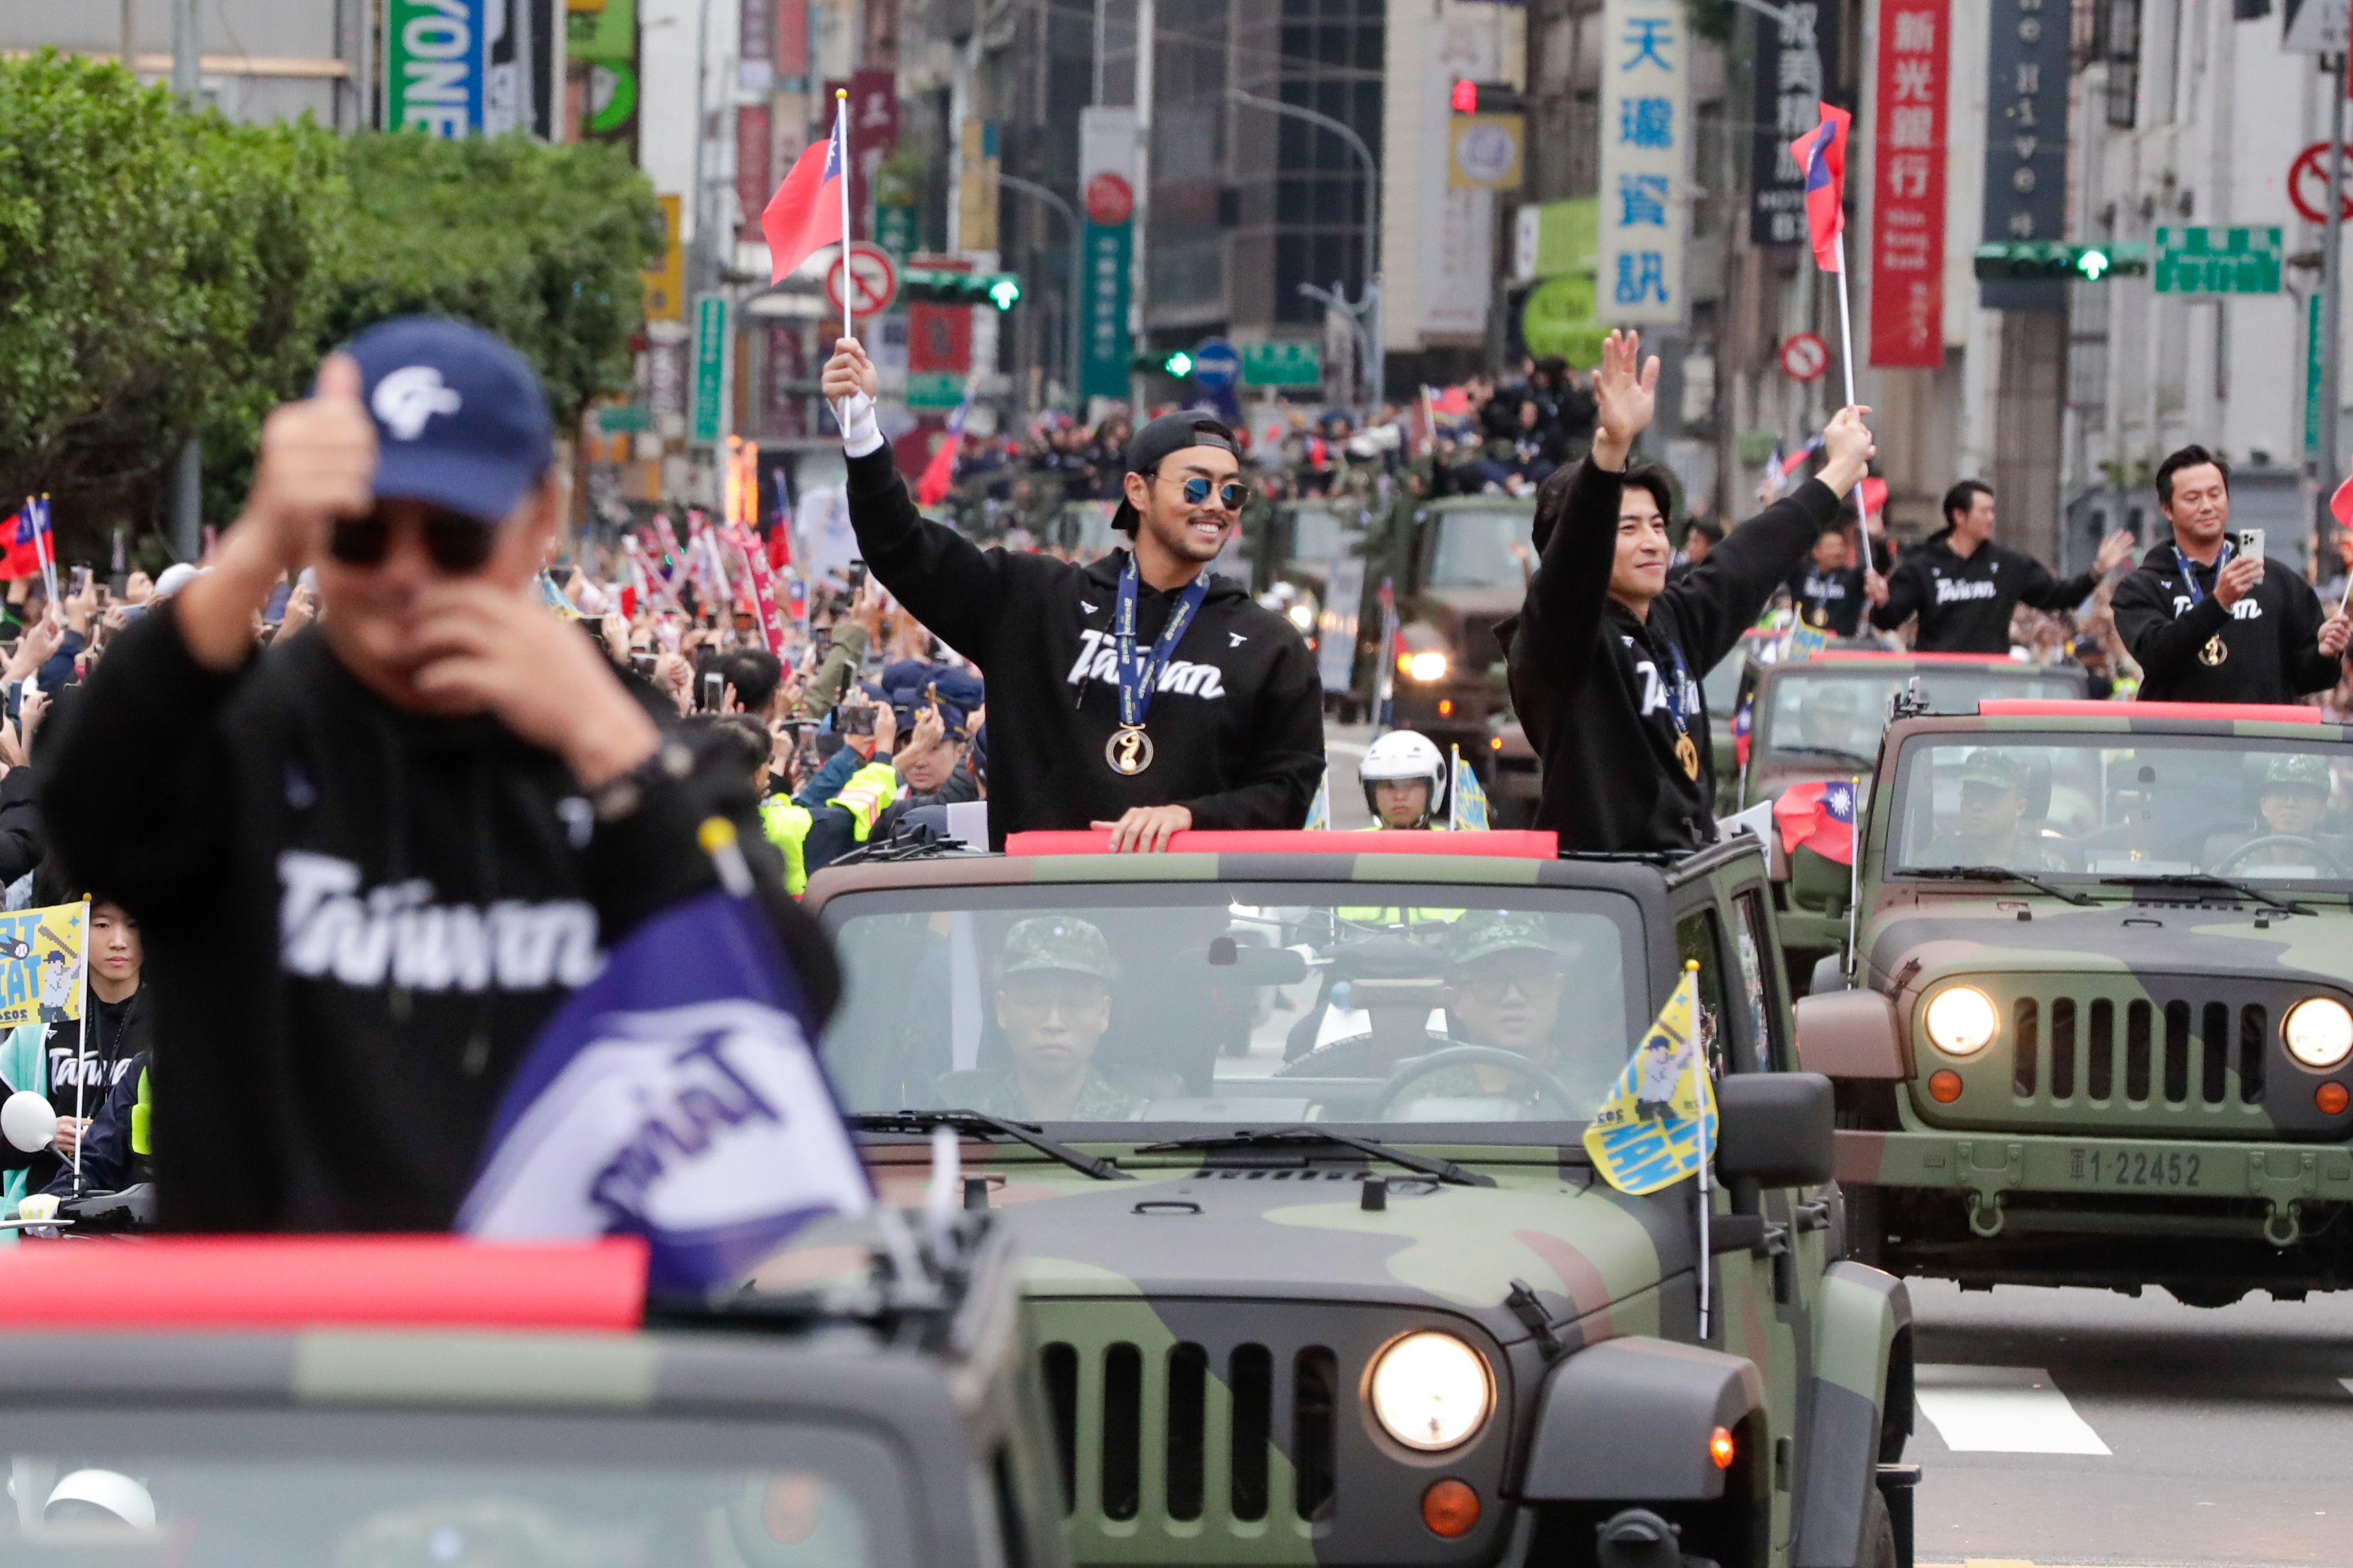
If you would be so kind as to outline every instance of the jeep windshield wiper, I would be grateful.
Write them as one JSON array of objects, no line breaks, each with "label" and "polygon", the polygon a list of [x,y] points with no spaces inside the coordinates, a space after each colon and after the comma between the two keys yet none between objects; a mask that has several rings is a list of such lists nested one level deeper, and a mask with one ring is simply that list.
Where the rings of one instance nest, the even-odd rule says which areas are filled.
[{"label": "jeep windshield wiper", "polygon": [[852,1113],[848,1119],[852,1128],[862,1131],[922,1133],[942,1125],[965,1132],[990,1133],[1015,1140],[1097,1180],[1135,1180],[1135,1176],[1117,1167],[1112,1161],[1088,1153],[1042,1135],[1035,1125],[967,1110],[905,1110],[901,1111]]},{"label": "jeep windshield wiper", "polygon": [[1271,1131],[1243,1129],[1229,1133],[1183,1139],[1138,1148],[1139,1153],[1230,1147],[1275,1146],[1317,1143],[1338,1145],[1440,1180],[1459,1184],[1493,1187],[1496,1184],[1492,1177],[1441,1158],[1411,1153],[1377,1141],[1334,1131],[1304,1127]]},{"label": "jeep windshield wiper", "polygon": [[1875,770],[1875,760],[1839,748],[1803,744],[1785,744],[1778,742],[1766,748],[1768,754],[1776,756],[1790,756],[1828,759],[1849,765],[1864,773],[1870,773]]},{"label": "jeep windshield wiper", "polygon": [[2316,911],[2294,900],[2284,900],[2248,882],[2201,873],[2169,873],[2105,877],[2100,879],[2104,885],[2129,886],[2147,885],[2188,889],[2204,889],[2231,891],[2250,898],[2284,911],[2303,915],[2312,915]]},{"label": "jeep windshield wiper", "polygon": [[2009,868],[1989,865],[1965,867],[1905,868],[1898,874],[1906,878],[1956,880],[2004,880],[2020,882],[2074,906],[2090,907],[2096,901],[2088,896],[2059,889],[2035,877]]}]

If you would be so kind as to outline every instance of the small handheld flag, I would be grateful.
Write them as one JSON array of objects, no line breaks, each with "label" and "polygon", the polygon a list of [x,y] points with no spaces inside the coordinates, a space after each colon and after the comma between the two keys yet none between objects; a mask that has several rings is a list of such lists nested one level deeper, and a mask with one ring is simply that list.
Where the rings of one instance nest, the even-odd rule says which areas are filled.
[{"label": "small handheld flag", "polygon": [[808,1220],[826,1214],[863,1215],[872,1192],[813,1048],[818,1021],[778,952],[731,825],[712,817],[701,835],[724,885],[645,920],[613,950],[602,973],[560,1006],[514,1074],[491,1126],[483,1163],[458,1219],[467,1234],[509,1239],[637,1235],[649,1241],[649,1283],[658,1290],[701,1293],[729,1284]]},{"label": "small handheld flag", "polygon": [[1306,830],[1327,830],[1331,827],[1327,770],[1324,775],[1321,776],[1315,795],[1311,803],[1303,826]]},{"label": "small handheld flag", "polygon": [[1850,114],[1825,102],[1819,105],[1820,118],[1817,127],[1790,142],[1790,155],[1804,177],[1810,244],[1819,266],[1824,271],[1843,272],[1843,247],[1840,241],[1843,227],[1842,200]]},{"label": "small handheld flag", "polygon": [[1488,798],[1474,772],[1461,755],[1459,746],[1450,745],[1451,782],[1449,793],[1449,826],[1456,831],[1484,831],[1491,826]]},{"label": "small handheld flag", "polygon": [[1776,800],[1773,815],[1786,854],[1802,846],[1839,864],[1852,866],[1855,857],[1856,811],[1860,781],[1852,778],[1795,784]]},{"label": "small handheld flag", "polygon": [[772,282],[781,282],[820,247],[845,241],[843,194],[848,168],[846,101],[838,100],[836,121],[825,142],[811,145],[798,158],[762,213],[761,226],[772,253]]},{"label": "small handheld flag", "polygon": [[1584,1133],[1583,1144],[1595,1168],[1615,1189],[1637,1195],[1654,1193],[1691,1176],[1696,1176],[1698,1325],[1702,1339],[1709,1333],[1711,1268],[1709,1164],[1717,1142],[1718,1115],[1710,1071],[1702,1047],[1695,961],[1687,961],[1676,986]]},{"label": "small handheld flag", "polygon": [[1801,616],[1791,627],[1784,656],[1786,659],[1802,659],[1822,652],[1827,648],[1831,639],[1825,628],[1805,623]]},{"label": "small handheld flag", "polygon": [[968,380],[962,402],[948,416],[943,437],[931,453],[918,484],[917,494],[918,504],[926,508],[937,506],[946,496],[953,485],[955,466],[960,451],[963,429],[975,398],[977,381]]}]

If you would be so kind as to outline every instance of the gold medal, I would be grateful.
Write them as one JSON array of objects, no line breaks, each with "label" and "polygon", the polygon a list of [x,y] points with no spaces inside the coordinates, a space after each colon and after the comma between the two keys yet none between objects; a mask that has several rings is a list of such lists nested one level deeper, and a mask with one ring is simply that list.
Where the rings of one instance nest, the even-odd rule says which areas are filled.
[{"label": "gold medal", "polygon": [[1133,776],[1142,773],[1151,766],[1155,754],[1154,742],[1140,726],[1125,726],[1115,731],[1107,741],[1104,751],[1105,760],[1113,771],[1124,776]]},{"label": "gold medal", "polygon": [[2229,649],[2221,635],[2217,633],[2201,648],[2199,655],[2200,662],[2209,667],[2219,667],[2226,661],[2229,656]]},{"label": "gold medal", "polygon": [[1689,777],[1695,781],[1700,777],[1701,763],[1697,747],[1689,733],[1679,733],[1674,748],[1676,756]]}]

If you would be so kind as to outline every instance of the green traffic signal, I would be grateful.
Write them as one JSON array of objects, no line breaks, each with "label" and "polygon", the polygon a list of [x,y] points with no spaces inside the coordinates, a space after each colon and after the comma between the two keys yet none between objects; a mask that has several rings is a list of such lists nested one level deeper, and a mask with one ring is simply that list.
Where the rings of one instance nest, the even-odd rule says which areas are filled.
[{"label": "green traffic signal", "polygon": [[1188,351],[1177,350],[1167,354],[1161,362],[1161,369],[1169,376],[1178,379],[1189,377],[1194,368],[1194,357]]},{"label": "green traffic signal", "polygon": [[2075,246],[2055,241],[2012,241],[1981,243],[1973,251],[1973,272],[1981,280],[2037,280],[2101,282],[2122,277],[2146,276],[2149,269],[2148,248],[2144,243],[2126,242],[2109,246]]},{"label": "green traffic signal", "polygon": [[2100,249],[2088,247],[2080,251],[2075,258],[2074,270],[2087,281],[2097,281],[2108,271],[2112,264],[2109,257]]},{"label": "green traffic signal", "polygon": [[1008,272],[988,273],[935,268],[909,268],[901,273],[901,291],[912,301],[972,306],[989,304],[1000,312],[1010,310],[1022,296],[1022,283],[1018,274]]},{"label": "green traffic signal", "polygon": [[1009,310],[1021,298],[1021,287],[1018,277],[1010,273],[991,275],[987,286],[987,296],[1000,312]]}]

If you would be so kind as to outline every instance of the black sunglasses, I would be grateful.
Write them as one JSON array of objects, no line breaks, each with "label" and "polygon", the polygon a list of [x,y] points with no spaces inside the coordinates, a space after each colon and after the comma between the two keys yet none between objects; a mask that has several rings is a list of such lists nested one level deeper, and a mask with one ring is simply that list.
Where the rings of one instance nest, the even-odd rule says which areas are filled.
[{"label": "black sunglasses", "polygon": [[[491,555],[497,526],[455,511],[437,510],[427,513],[422,524],[424,545],[428,557],[438,571],[452,574],[470,574],[480,570]],[[380,514],[336,520],[332,524],[328,543],[329,552],[337,562],[358,566],[380,566],[389,554],[393,523]]]},{"label": "black sunglasses", "polygon": [[[1246,502],[1250,493],[1248,487],[1238,480],[1229,480],[1214,488],[1219,503],[1228,511],[1239,512]],[[1198,475],[1183,478],[1180,491],[1184,502],[1189,506],[1200,506],[1209,499],[1213,489],[1212,480]]]}]

